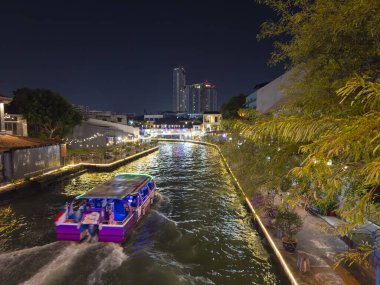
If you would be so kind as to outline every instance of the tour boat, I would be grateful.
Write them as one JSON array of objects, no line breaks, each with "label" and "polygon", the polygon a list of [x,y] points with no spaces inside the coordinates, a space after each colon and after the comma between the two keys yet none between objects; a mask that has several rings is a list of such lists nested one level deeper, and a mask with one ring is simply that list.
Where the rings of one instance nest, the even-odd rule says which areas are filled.
[{"label": "tour boat", "polygon": [[63,240],[80,241],[84,239],[89,240],[97,239],[102,242],[111,242],[122,243],[130,233],[135,224],[145,215],[152,205],[156,189],[154,180],[152,176],[145,174],[121,173],[105,183],[98,186],[86,193],[76,197],[69,205],[67,204],[57,216],[55,220],[57,240]]}]

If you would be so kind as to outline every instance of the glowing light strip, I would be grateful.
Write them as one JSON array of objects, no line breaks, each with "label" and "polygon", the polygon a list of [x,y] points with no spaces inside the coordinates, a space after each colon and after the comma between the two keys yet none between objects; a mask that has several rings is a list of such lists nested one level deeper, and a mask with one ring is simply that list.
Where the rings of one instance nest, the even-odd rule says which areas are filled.
[{"label": "glowing light strip", "polygon": [[262,222],[260,218],[257,214],[237,179],[233,173],[226,159],[220,149],[217,145],[211,143],[198,141],[194,140],[187,140],[165,139],[159,139],[163,141],[190,142],[191,143],[201,144],[211,146],[217,149],[223,160],[225,165],[235,182],[239,189],[243,194],[248,205],[255,218],[259,224],[261,229],[263,232],[266,238],[269,242],[272,248],[280,262],[284,270],[290,281],[294,285],[299,285],[295,278],[293,274],[287,264],[281,253],[274,242],[270,234]]},{"label": "glowing light strip", "polygon": [[[19,180],[21,181],[6,184],[0,187],[0,191],[1,191],[7,188],[11,188],[15,186],[23,184],[29,180]],[[34,176],[29,179],[31,181],[36,180],[38,178],[45,176],[63,169],[64,168],[58,168],[60,169],[55,169],[44,173],[37,176]]]},{"label": "glowing light strip", "polygon": [[122,175],[126,175],[137,176],[146,176],[150,178],[152,180],[153,180],[153,176],[150,175],[145,173],[137,173],[123,172],[124,173],[119,173],[114,176]]}]

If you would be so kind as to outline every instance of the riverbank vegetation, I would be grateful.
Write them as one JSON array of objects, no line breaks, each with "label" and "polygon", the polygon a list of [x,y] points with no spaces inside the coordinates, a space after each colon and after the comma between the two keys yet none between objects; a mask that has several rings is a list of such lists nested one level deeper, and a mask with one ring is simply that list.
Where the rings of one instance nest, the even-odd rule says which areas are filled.
[{"label": "riverbank vegetation", "polygon": [[129,143],[124,143],[119,145],[99,147],[95,148],[68,148],[67,160],[69,164],[84,162],[101,163],[114,161],[156,146],[157,142],[133,142]]},{"label": "riverbank vegetation", "polygon": [[237,175],[245,188],[252,194],[258,191],[281,190],[288,204],[296,204],[303,201],[318,208],[326,214],[333,210],[346,222],[339,227],[338,233],[345,234],[356,226],[371,220],[379,223],[380,211],[379,200],[380,170],[380,29],[380,2],[347,0],[338,2],[333,0],[297,1],[262,0],[258,1],[269,6],[277,13],[278,21],[264,23],[258,38],[278,37],[269,63],[273,64],[284,63],[289,71],[289,78],[282,88],[286,98],[277,109],[267,114],[261,114],[251,110],[244,109],[240,110],[240,119],[224,121],[224,128],[229,133],[229,137],[222,147],[237,171]]}]

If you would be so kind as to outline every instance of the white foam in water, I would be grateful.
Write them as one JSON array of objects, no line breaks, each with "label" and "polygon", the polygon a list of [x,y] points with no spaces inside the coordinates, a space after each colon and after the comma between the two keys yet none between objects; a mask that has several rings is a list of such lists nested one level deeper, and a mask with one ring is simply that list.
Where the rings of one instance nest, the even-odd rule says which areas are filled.
[{"label": "white foam in water", "polygon": [[23,249],[11,252],[8,252],[0,254],[0,264],[1,266],[3,261],[8,263],[11,261],[23,256],[28,255],[34,254],[44,250],[48,250],[51,248],[55,248],[61,242],[54,242],[41,246],[37,246],[30,248]]},{"label": "white foam in water", "polygon": [[114,270],[120,266],[127,258],[127,255],[123,252],[123,248],[122,246],[118,244],[114,244],[110,243],[111,244],[107,244],[107,247],[111,247],[111,251],[106,258],[104,258],[94,272],[89,275],[88,280],[88,284],[103,284],[103,282],[100,278],[104,275],[103,274]]},{"label": "white foam in water", "polygon": [[46,265],[41,268],[37,273],[28,280],[22,283],[24,285],[30,285],[51,284],[55,282],[52,280],[58,278],[67,272],[67,268],[71,266],[75,260],[79,257],[79,253],[85,251],[95,244],[79,244],[73,243],[63,249],[59,255]]},{"label": "white foam in water", "polygon": [[175,225],[177,225],[177,222],[171,219],[163,213],[155,210],[152,210],[152,213],[156,213],[157,215],[165,220],[166,220],[174,224]]},{"label": "white foam in water", "polygon": [[62,248],[68,246],[66,245],[70,243],[60,242],[55,242],[44,245],[32,247],[11,252],[8,252],[0,254],[0,283],[5,284],[12,281],[6,278],[13,275],[19,280],[24,280],[23,276],[30,276],[27,270],[23,270],[23,268],[29,268],[29,264],[32,263],[34,267],[38,267],[48,263],[52,260],[54,255],[62,250]]}]

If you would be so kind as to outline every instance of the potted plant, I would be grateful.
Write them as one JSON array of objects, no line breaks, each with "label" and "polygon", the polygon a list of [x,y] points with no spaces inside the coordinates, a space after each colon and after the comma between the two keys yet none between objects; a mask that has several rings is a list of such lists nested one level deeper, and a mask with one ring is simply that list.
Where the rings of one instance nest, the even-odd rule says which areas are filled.
[{"label": "potted plant", "polygon": [[297,244],[297,240],[293,237],[301,230],[303,223],[301,217],[295,212],[285,208],[279,208],[277,214],[276,219],[274,225],[283,232],[285,236],[282,239],[284,249],[294,253]]}]

